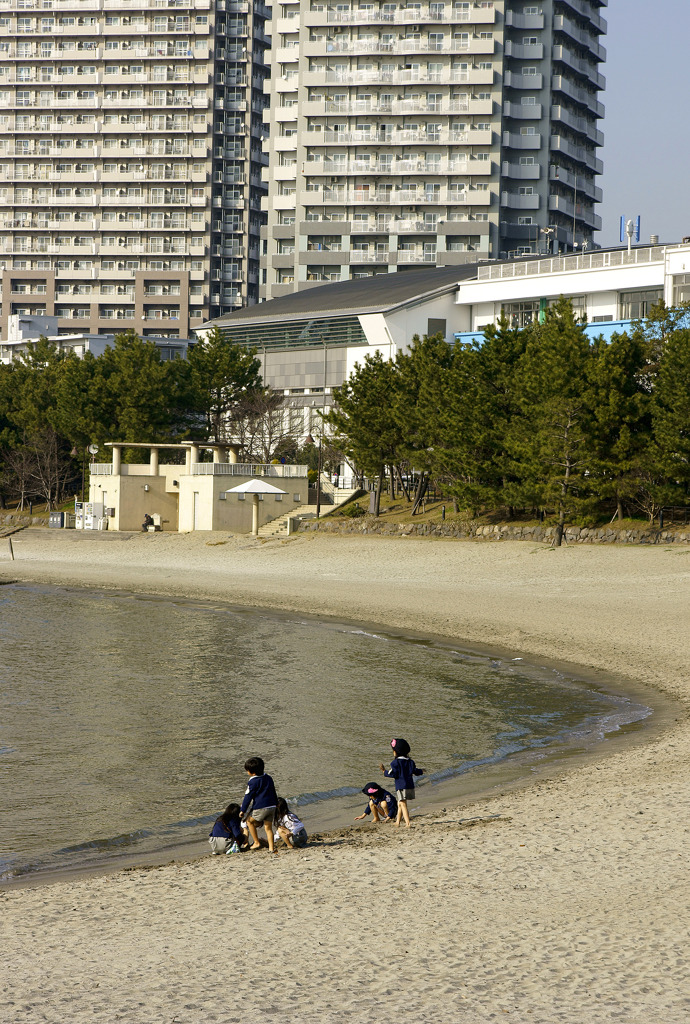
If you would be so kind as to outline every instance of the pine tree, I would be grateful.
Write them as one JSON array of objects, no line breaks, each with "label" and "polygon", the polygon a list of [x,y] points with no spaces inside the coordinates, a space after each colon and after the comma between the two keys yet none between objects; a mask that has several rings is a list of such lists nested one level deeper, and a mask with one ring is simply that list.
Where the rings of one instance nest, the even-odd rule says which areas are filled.
[{"label": "pine tree", "polygon": [[614,334],[608,344],[601,336],[593,341],[588,369],[588,388],[587,399],[591,421],[592,458],[589,464],[590,472],[589,485],[600,499],[614,501],[618,519],[624,518],[624,505],[637,497],[640,486],[640,469],[650,458],[651,426],[650,396],[646,379],[648,347],[641,332],[635,331],[630,334]]},{"label": "pine tree", "polygon": [[260,360],[256,358],[254,351],[226,340],[219,328],[213,328],[188,353],[191,384],[194,392],[196,407],[205,422],[207,438],[216,442],[228,441],[230,415],[234,408],[252,392],[260,389],[262,385]]},{"label": "pine tree", "polygon": [[587,477],[590,437],[587,427],[586,378],[588,362],[591,356],[589,343],[582,324],[576,321],[570,301],[563,299],[547,310],[544,322],[530,326],[527,346],[517,371],[516,381],[519,415],[512,418],[506,433],[514,480],[506,486],[507,496],[517,503],[555,508],[557,516],[556,544],[560,546],[567,517],[587,507]]},{"label": "pine tree", "polygon": [[355,369],[348,380],[334,392],[335,407],[323,420],[334,428],[334,441],[355,463],[362,472],[372,477],[379,476],[376,494],[375,515],[379,514],[381,488],[386,465],[397,465],[404,449],[403,433],[394,411],[400,384],[396,365],[390,360],[384,360],[379,351],[372,355],[366,355],[363,365],[355,364]]},{"label": "pine tree", "polygon": [[668,487],[675,501],[687,502],[690,491],[690,328],[676,328],[667,337],[660,364],[652,401],[653,413],[653,433],[658,455],[658,460],[668,479]]}]

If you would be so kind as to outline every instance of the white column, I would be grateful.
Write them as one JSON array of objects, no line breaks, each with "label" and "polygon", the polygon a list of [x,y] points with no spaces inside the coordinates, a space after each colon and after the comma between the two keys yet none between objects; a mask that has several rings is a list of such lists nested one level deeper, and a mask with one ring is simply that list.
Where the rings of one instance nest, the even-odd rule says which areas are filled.
[{"label": "white column", "polygon": [[113,446],[112,459],[112,475],[116,476],[121,474],[121,450],[120,446]]},{"label": "white column", "polygon": [[158,475],[159,469],[159,452],[158,448],[151,447],[150,452],[150,467],[151,475]]},{"label": "white column", "polygon": [[255,537],[258,535],[259,523],[259,495],[255,493],[252,497],[253,503],[252,529],[252,533]]}]

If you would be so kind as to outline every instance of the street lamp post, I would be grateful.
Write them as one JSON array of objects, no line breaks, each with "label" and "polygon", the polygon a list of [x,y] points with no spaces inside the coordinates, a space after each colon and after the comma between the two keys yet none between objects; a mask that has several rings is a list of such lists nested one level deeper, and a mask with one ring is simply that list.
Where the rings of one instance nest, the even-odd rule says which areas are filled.
[{"label": "street lamp post", "polygon": [[[317,520],[320,516],[321,494],[321,477],[322,455],[322,436],[321,434],[318,444],[318,462],[316,488],[316,512]],[[306,439],[308,443],[317,444],[310,433]]]},{"label": "street lamp post", "polygon": [[[82,450],[82,468],[81,491],[81,499],[82,505],[84,501],[85,479],[85,468],[86,454],[89,449],[85,446]],[[69,454],[73,457],[77,457],[79,453],[78,447],[74,447]]]},{"label": "street lamp post", "polygon": [[[555,236],[555,228],[552,226],[541,229],[541,233],[547,237],[547,254],[548,252],[548,247],[551,240],[551,236]],[[552,248],[553,251],[553,245]]]}]

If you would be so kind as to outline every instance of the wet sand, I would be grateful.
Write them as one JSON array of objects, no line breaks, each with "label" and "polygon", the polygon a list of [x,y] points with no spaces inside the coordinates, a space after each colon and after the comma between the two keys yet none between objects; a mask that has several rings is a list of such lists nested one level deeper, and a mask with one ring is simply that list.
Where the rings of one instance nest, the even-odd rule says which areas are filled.
[{"label": "wet sand", "polygon": [[80,535],[35,529],[14,536],[15,562],[0,561],[0,581],[11,579],[175,595],[284,609],[384,625],[407,633],[453,637],[477,647],[497,647],[538,659],[580,665],[660,695],[652,729],[605,743],[596,755],[537,768],[530,787],[506,785],[498,776],[484,798],[445,798],[441,808],[418,799],[410,832],[388,826],[334,829],[302,852],[219,857],[0,892],[3,947],[8,970],[0,988],[0,1022],[156,1022],[247,1021],[263,1016],[310,1022],[446,1021],[595,1022],[685,1022],[689,1011],[687,846],[690,833],[688,631],[690,620],[690,550],[684,548],[583,546],[552,551],[543,545],[314,536],[267,543],[218,535]]}]

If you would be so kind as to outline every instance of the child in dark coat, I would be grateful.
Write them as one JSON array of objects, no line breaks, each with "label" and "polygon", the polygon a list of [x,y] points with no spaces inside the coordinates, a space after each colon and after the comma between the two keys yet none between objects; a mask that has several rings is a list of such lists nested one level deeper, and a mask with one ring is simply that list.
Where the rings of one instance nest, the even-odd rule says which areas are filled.
[{"label": "child in dark coat", "polygon": [[248,842],[247,836],[242,827],[240,819],[240,805],[233,803],[228,805],[223,813],[216,820],[209,835],[209,840],[213,854],[230,853],[239,852]]},{"label": "child in dark coat", "polygon": [[377,783],[372,782],[365,785],[361,791],[368,797],[368,804],[363,814],[356,816],[354,820],[362,820],[371,813],[375,822],[386,822],[395,820],[397,814],[398,806],[396,798]]},{"label": "child in dark coat", "polygon": [[399,826],[401,819],[404,819],[406,826],[410,828],[410,820],[407,802],[415,799],[415,788],[414,777],[424,774],[423,769],[417,767],[414,761],[409,757],[410,751],[410,744],[402,738],[392,739],[391,744],[395,757],[387,771],[381,762],[380,768],[385,777],[394,779],[398,806],[398,810],[395,825]]}]

